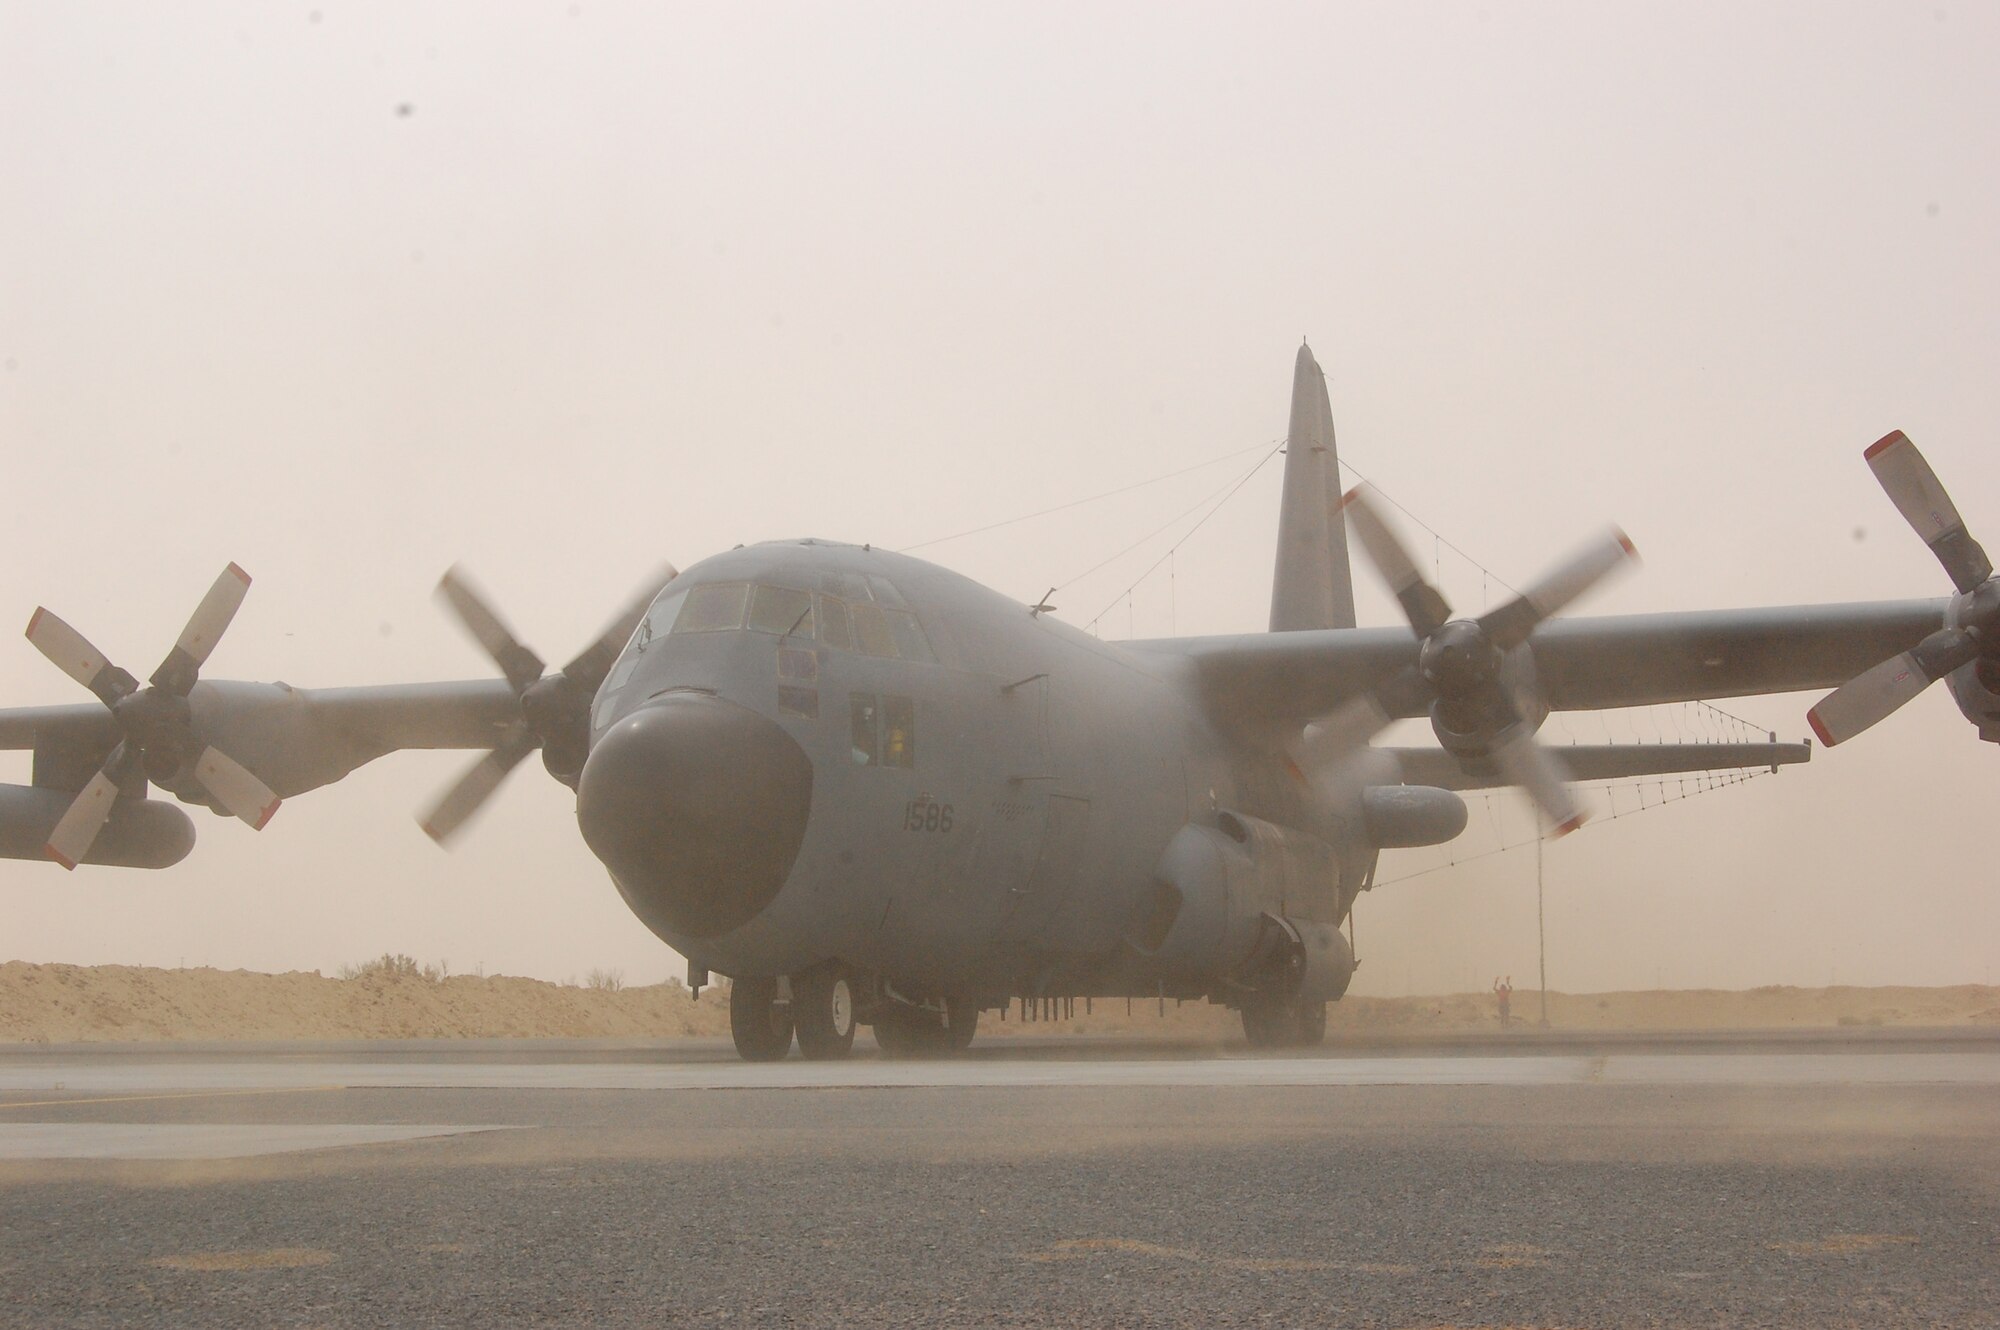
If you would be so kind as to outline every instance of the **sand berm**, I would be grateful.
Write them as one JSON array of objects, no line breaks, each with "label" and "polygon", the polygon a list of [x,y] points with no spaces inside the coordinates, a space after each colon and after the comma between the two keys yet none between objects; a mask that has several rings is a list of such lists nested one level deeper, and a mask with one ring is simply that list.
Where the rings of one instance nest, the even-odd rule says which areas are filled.
[{"label": "sand berm", "polygon": [[[376,970],[350,979],[288,973],[26,963],[0,962],[0,1043],[458,1038],[665,1038],[726,1036],[728,1029],[726,989],[711,988],[697,1001],[678,983],[617,988],[565,985],[518,977],[437,976]],[[1843,1026],[1936,1027],[2000,1024],[2000,986],[1962,985],[1950,987],[1856,987],[1549,994],[1549,1020],[1555,1028],[1597,1030],[1796,1029]],[[1078,1032],[1229,1038],[1239,1029],[1230,1012],[1204,1003],[1157,1003],[1101,1000],[1076,1004],[1074,1019],[1028,1023],[987,1018],[981,1035]],[[1463,994],[1438,997],[1348,998],[1332,1007],[1331,1028],[1419,1033],[1496,1029],[1497,1014],[1490,994]],[[1516,992],[1514,1016],[1532,1023],[1540,1014],[1538,993]]]}]

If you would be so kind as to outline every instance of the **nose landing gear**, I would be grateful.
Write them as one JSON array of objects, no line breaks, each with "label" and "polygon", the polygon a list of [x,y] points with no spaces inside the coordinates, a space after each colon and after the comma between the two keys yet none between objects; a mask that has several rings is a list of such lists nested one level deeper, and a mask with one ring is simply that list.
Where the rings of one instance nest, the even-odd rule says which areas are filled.
[{"label": "nose landing gear", "polygon": [[781,996],[779,979],[772,977],[747,977],[734,980],[730,992],[730,1018],[732,1037],[738,1053],[745,1061],[760,1062],[781,1060],[789,1053],[794,1031],[794,1014],[789,984]]},{"label": "nose landing gear", "polygon": [[856,1031],[853,983],[846,970],[829,964],[794,978],[791,983],[797,1040],[802,1055],[809,1060],[836,1060],[846,1058],[851,1051]]},{"label": "nose landing gear", "polygon": [[758,1062],[782,1060],[788,1054],[795,1036],[801,1053],[807,1060],[837,1060],[849,1056],[856,1031],[854,981],[845,968],[829,963],[794,976],[738,978],[730,991],[731,1032],[737,1051],[744,1060]]},{"label": "nose landing gear", "polygon": [[871,1024],[879,1048],[891,1057],[936,1057],[962,1052],[974,1041],[982,1004],[975,998],[949,997],[919,1001],[900,996],[880,976],[856,972],[831,961],[791,976],[735,978],[730,991],[731,1032],[739,1055],[746,1061],[765,1062],[786,1058],[794,1039],[806,1060],[840,1060],[850,1056],[859,1024]]}]

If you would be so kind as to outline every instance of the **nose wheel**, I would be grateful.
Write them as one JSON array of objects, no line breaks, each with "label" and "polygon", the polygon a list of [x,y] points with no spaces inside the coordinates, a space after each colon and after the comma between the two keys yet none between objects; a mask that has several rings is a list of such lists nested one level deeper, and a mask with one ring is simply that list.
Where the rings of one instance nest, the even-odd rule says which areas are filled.
[{"label": "nose wheel", "polygon": [[730,1019],[732,1036],[739,1055],[746,1061],[761,1062],[781,1060],[788,1054],[794,1034],[794,1001],[780,999],[777,979],[769,977],[735,979],[730,992]]},{"label": "nose wheel", "polygon": [[851,1052],[856,1030],[853,984],[848,974],[840,967],[826,966],[792,978],[792,1017],[801,1054],[809,1060],[837,1060],[846,1058]]}]

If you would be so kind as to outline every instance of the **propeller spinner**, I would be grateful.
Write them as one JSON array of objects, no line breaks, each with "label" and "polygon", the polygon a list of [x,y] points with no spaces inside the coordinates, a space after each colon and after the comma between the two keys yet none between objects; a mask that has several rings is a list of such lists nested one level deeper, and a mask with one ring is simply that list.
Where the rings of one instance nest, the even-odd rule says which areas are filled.
[{"label": "propeller spinner", "polygon": [[1369,558],[1397,598],[1422,645],[1416,663],[1342,706],[1310,731],[1301,751],[1308,768],[1326,768],[1365,746],[1397,716],[1431,710],[1435,727],[1460,735],[1478,735],[1486,741],[1486,756],[1511,783],[1522,787],[1561,837],[1581,826],[1586,817],[1569,789],[1568,774],[1559,759],[1537,742],[1525,699],[1514,696],[1503,675],[1507,653],[1523,644],[1535,628],[1637,556],[1631,541],[1615,528],[1591,542],[1512,601],[1476,619],[1454,619],[1443,595],[1426,579],[1363,485],[1346,494],[1340,504]]},{"label": "propeller spinner", "polygon": [[98,697],[115,716],[120,737],[101,767],[59,820],[44,850],[48,857],[71,870],[86,857],[120,793],[135,792],[148,779],[166,785],[187,770],[218,807],[261,830],[281,804],[278,796],[260,779],[218,749],[204,744],[194,731],[188,699],[201,669],[242,603],[252,579],[232,562],[206,593],[174,647],[143,688],[130,673],[114,665],[71,626],[45,608],[37,608],[25,635],[49,660]]},{"label": "propeller spinner", "polygon": [[455,566],[440,581],[437,592],[453,614],[494,661],[520,700],[523,715],[496,746],[465,772],[419,820],[424,832],[443,845],[483,806],[510,773],[530,753],[540,748],[546,768],[560,781],[574,787],[588,753],[589,707],[620,653],[657,595],[678,573],[669,565],[608,624],[595,640],[554,675],[544,675],[545,662],[519,640],[462,570]]},{"label": "propeller spinner", "polygon": [[1927,460],[1900,429],[1871,445],[1863,454],[1878,481],[1908,523],[1933,552],[1963,598],[1955,623],[1927,636],[1911,650],[1875,666],[1835,690],[1808,711],[1808,722],[1823,744],[1831,746],[1852,738],[1894,712],[1936,681],[1977,660],[2000,643],[2000,583],[1994,580],[1992,563],[1967,528]]}]

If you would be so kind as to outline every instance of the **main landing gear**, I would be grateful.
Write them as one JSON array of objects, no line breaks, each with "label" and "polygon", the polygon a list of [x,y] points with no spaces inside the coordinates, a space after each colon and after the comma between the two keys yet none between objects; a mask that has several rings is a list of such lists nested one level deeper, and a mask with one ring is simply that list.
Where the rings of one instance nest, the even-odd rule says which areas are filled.
[{"label": "main landing gear", "polygon": [[1240,1011],[1246,1037],[1252,1048],[1314,1047],[1322,1044],[1325,1034],[1327,1017],[1325,1002],[1263,1002],[1244,1006]]},{"label": "main landing gear", "polygon": [[947,998],[942,1009],[916,1006],[885,997],[878,1001],[874,1014],[873,1029],[877,1043],[885,1053],[893,1057],[930,1057],[962,1052],[970,1046],[976,1033],[980,1012],[977,1004],[968,999]]}]

